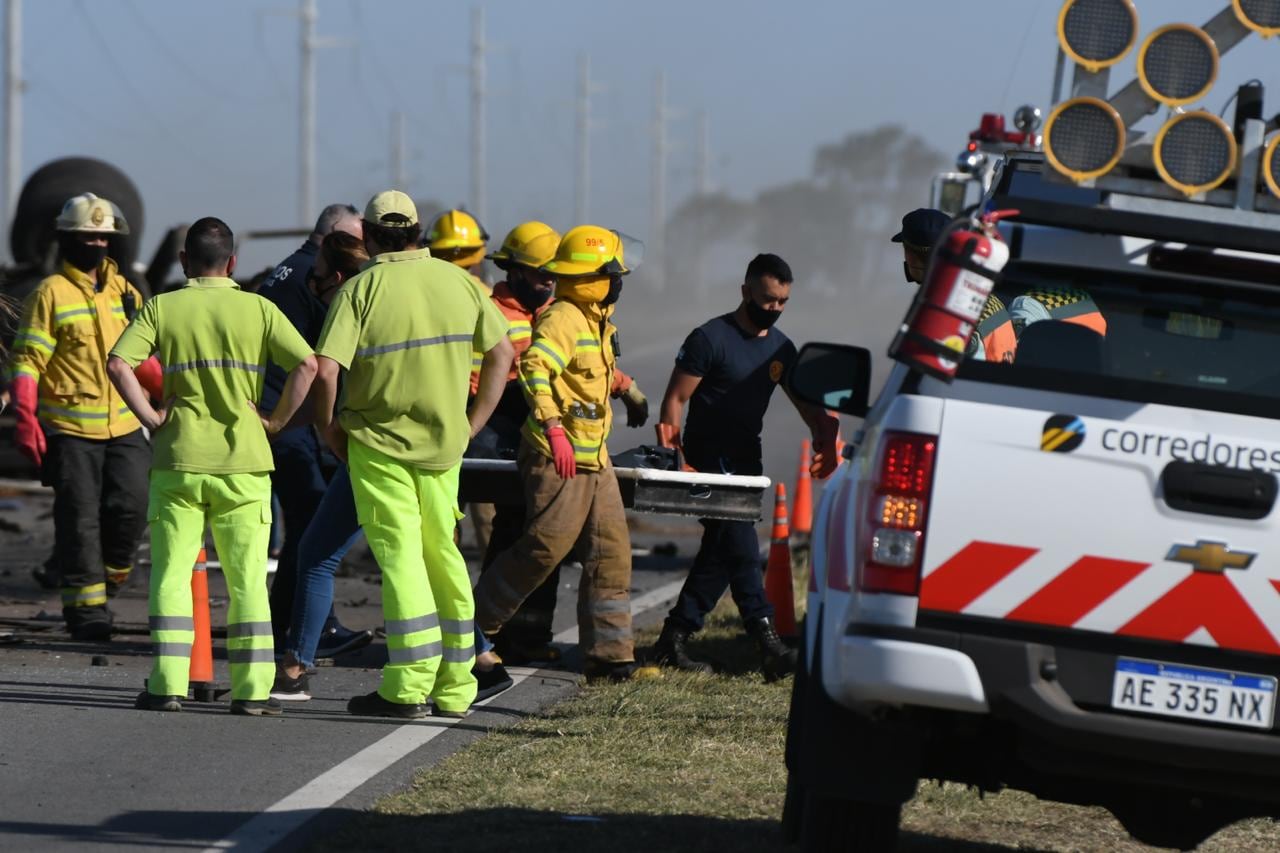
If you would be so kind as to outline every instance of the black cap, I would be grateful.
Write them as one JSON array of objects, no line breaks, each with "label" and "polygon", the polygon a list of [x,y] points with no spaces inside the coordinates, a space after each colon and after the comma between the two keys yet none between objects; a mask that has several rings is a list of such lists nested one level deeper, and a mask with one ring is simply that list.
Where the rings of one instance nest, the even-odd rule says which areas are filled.
[{"label": "black cap", "polygon": [[903,216],[901,231],[891,238],[893,242],[906,243],[912,246],[930,249],[950,223],[952,218],[937,209],[919,208]]}]

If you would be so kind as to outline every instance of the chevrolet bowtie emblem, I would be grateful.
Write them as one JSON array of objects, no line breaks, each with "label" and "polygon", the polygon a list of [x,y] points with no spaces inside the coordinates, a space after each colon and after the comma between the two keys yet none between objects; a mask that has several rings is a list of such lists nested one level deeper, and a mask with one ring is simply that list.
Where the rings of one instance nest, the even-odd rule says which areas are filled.
[{"label": "chevrolet bowtie emblem", "polygon": [[1221,573],[1226,569],[1247,569],[1251,564],[1257,555],[1253,553],[1233,550],[1224,543],[1198,540],[1194,546],[1182,545],[1173,545],[1165,560],[1190,564],[1198,571]]}]

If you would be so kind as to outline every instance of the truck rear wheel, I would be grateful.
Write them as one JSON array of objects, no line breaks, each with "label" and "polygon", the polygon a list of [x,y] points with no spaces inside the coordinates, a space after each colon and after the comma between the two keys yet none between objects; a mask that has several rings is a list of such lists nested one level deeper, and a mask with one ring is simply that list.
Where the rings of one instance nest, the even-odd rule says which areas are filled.
[{"label": "truck rear wheel", "polygon": [[818,796],[810,790],[804,798],[801,833],[802,849],[808,853],[880,853],[894,850],[897,840],[902,806],[895,804],[857,802]]}]

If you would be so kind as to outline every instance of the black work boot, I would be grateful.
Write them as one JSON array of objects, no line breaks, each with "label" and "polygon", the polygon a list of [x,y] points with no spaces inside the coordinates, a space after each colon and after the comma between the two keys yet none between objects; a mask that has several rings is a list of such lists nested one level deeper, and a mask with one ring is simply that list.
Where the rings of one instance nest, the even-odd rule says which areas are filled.
[{"label": "black work boot", "polygon": [[111,611],[104,605],[81,607],[63,607],[63,613],[67,628],[73,640],[84,642],[106,641],[110,639],[113,621]]},{"label": "black work boot", "polygon": [[655,662],[661,665],[673,667],[679,670],[709,674],[713,672],[713,668],[710,664],[688,657],[686,644],[690,636],[691,632],[677,626],[671,619],[667,619],[653,649]]},{"label": "black work boot", "polygon": [[761,658],[761,669],[767,680],[775,680],[794,672],[797,660],[797,652],[786,645],[778,635],[773,620],[768,617],[746,620],[745,626],[748,633],[754,640],[759,650]]}]

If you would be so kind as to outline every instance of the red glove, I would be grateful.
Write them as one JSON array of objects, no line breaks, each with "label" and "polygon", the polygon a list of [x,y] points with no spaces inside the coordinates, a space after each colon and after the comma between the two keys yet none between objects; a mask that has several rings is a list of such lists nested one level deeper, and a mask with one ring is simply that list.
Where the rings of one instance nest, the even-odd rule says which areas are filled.
[{"label": "red glove", "polygon": [[20,374],[13,381],[10,388],[16,414],[15,443],[21,454],[39,468],[47,451],[46,438],[37,418],[37,383],[30,375]]},{"label": "red glove", "polygon": [[563,479],[571,479],[576,476],[576,465],[573,447],[567,437],[563,427],[559,425],[546,429],[545,433],[551,448],[555,469],[558,475]]},{"label": "red glove", "polygon": [[810,475],[817,479],[825,479],[833,473],[840,462],[839,439],[839,421],[835,416],[824,413],[813,431],[812,443],[813,451],[810,468]]},{"label": "red glove", "polygon": [[163,400],[163,369],[157,358],[153,356],[138,365],[134,372],[140,384],[154,402]]}]

